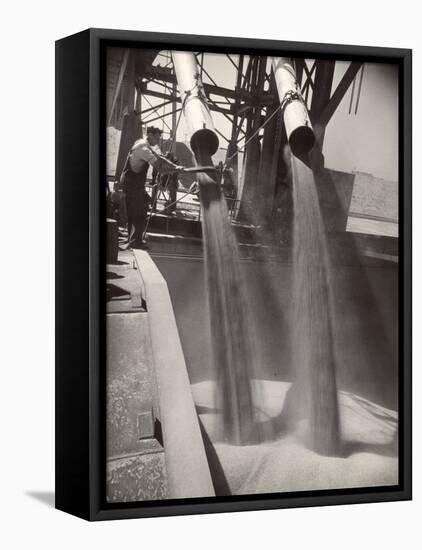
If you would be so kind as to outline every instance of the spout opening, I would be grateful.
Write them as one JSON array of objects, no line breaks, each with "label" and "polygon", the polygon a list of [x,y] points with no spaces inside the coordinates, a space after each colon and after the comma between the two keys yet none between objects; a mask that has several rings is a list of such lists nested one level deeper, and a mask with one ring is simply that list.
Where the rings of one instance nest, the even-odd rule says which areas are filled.
[{"label": "spout opening", "polygon": [[309,152],[313,147],[315,143],[315,138],[313,130],[308,126],[299,126],[294,129],[290,135],[289,140],[289,144],[293,154],[297,156],[302,155]]},{"label": "spout opening", "polygon": [[219,140],[215,132],[207,128],[203,128],[194,132],[191,138],[190,144],[193,151],[196,155],[199,151],[203,154],[213,155],[217,152],[219,145]]}]

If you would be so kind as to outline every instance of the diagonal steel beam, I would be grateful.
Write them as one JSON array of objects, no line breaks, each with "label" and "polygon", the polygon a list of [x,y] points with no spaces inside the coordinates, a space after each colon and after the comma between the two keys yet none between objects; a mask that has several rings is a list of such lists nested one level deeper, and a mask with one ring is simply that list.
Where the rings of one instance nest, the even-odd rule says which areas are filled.
[{"label": "diagonal steel beam", "polygon": [[112,101],[109,114],[108,115],[108,125],[110,125],[113,115],[117,99],[119,95],[126,69],[129,57],[130,51],[129,49],[125,49],[124,51],[122,63],[121,63],[118,77],[117,82],[115,87]]},{"label": "diagonal steel beam", "polygon": [[322,111],[315,124],[323,128],[325,128],[338,107],[339,105],[362,65],[362,62],[351,62],[346,72],[338,85],[331,98]]}]

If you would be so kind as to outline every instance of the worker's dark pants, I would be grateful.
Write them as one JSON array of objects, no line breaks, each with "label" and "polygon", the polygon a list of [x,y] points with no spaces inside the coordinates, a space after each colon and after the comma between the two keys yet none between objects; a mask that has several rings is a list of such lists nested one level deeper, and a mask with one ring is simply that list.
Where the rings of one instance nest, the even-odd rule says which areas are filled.
[{"label": "worker's dark pants", "polygon": [[176,210],[177,193],[178,187],[178,183],[177,180],[174,184],[173,182],[168,185],[169,197],[168,205],[166,209],[169,213],[171,212],[175,212]]},{"label": "worker's dark pants", "polygon": [[147,206],[145,186],[145,178],[146,174],[136,174],[131,171],[125,171],[123,179],[123,184],[126,195],[126,203],[128,226],[128,236],[129,244],[132,244],[136,242],[141,243],[146,224],[147,214]]},{"label": "worker's dark pants", "polygon": [[160,184],[156,183],[152,186],[151,196],[152,206],[153,211],[154,210],[157,210],[158,193],[159,193],[158,185]]}]

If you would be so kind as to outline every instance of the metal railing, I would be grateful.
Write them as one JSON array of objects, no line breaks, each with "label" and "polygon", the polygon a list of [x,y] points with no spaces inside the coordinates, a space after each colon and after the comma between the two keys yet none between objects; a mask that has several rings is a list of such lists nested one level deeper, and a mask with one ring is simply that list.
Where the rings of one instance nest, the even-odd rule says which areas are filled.
[{"label": "metal railing", "polygon": [[[181,215],[190,220],[200,222],[202,217],[202,209],[198,195],[194,193],[189,193],[183,188],[177,192],[182,197],[175,202],[175,207],[172,213],[168,208],[168,204],[170,200],[168,191],[159,190],[152,216],[159,214],[167,217],[167,221],[166,225],[167,231],[169,226],[168,221],[175,215]],[[247,208],[252,207],[252,201],[247,201],[234,198],[226,197],[226,201],[228,209],[228,215],[230,222],[238,223],[237,219],[241,204]],[[115,180],[113,176],[107,176],[107,182],[108,192],[112,191]],[[147,181],[145,188],[151,198],[153,188],[151,181]]]},{"label": "metal railing", "polygon": [[[193,193],[189,195],[192,199],[188,200],[182,198],[177,200],[175,210],[187,212],[190,219],[197,221],[201,221],[202,213],[202,209],[198,195]],[[235,221],[241,204],[245,205],[245,201],[238,199],[226,197],[226,199],[230,221]],[[165,191],[159,191],[159,194],[156,200],[155,212],[161,214],[171,216],[172,214],[166,211],[166,204],[169,199],[163,197]],[[147,182],[146,187],[147,192],[151,197],[152,190],[152,186]],[[179,193],[184,193],[183,191],[179,191]]]}]

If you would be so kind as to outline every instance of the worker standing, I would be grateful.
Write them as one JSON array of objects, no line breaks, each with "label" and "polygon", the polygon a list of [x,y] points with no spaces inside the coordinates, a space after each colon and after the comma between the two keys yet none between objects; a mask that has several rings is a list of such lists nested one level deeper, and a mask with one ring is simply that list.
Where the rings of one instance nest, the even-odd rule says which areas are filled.
[{"label": "worker standing", "polygon": [[160,140],[162,131],[158,128],[151,126],[147,128],[147,134],[146,138],[137,140],[132,147],[128,155],[120,180],[120,184],[126,194],[126,200],[128,224],[128,247],[133,248],[146,248],[146,242],[143,235],[146,226],[147,210],[147,202],[145,186],[149,165],[152,165],[159,174],[171,174],[183,170],[183,167],[177,165],[164,157],[161,152],[158,145]]}]

